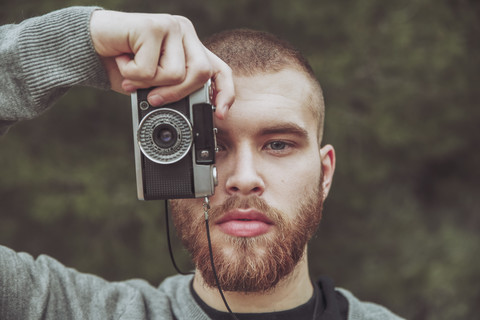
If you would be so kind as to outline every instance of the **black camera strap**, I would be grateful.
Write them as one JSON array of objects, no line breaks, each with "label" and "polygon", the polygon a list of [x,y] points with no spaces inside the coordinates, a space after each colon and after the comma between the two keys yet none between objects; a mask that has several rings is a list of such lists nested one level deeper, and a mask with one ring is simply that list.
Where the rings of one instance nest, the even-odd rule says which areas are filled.
[{"label": "black camera strap", "polygon": [[213,253],[211,242],[209,226],[209,217],[208,212],[210,208],[209,198],[205,196],[203,205],[206,228],[206,231],[208,243],[210,258],[212,269],[217,286],[218,289],[225,306],[231,315],[233,319],[238,320],[236,316],[232,311],[229,306],[227,302],[222,289],[217,275],[215,266],[214,262]]},{"label": "black camera strap", "polygon": [[165,217],[166,231],[168,247],[171,260],[172,263],[174,267],[179,274],[184,275],[194,274],[194,272],[182,272],[177,265],[174,258],[171,242],[170,232],[169,221],[169,200],[165,200]]},{"label": "black camera strap", "polygon": [[[233,320],[239,320],[230,308],[223,293],[216,271],[213,256],[213,252],[211,242],[209,224],[209,217],[208,212],[210,208],[209,198],[205,196],[203,206],[205,220],[208,245],[210,258],[210,261],[217,286],[222,299],[228,311],[232,316]],[[194,272],[182,272],[176,263],[174,257],[171,242],[169,222],[169,209],[168,200],[165,200],[165,214],[166,230],[168,247],[171,261],[174,267],[178,273],[183,275],[194,274]]]}]

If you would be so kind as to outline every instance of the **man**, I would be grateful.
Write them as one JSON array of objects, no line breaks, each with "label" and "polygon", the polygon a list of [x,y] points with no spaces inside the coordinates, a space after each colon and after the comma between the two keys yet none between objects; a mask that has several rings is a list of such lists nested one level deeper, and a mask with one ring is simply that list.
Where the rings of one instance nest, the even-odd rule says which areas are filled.
[{"label": "man", "polygon": [[[400,319],[381,306],[361,302],[346,290],[335,290],[327,278],[312,283],[308,272],[307,243],[321,220],[322,204],[329,192],[335,166],[335,155],[332,145],[321,146],[324,107],[321,89],[305,59],[289,45],[266,33],[242,30],[223,33],[213,37],[207,43],[208,50],[199,43],[190,24],[180,17],[177,27],[165,26],[165,19],[155,20],[161,26],[153,30],[137,28],[136,16],[104,11],[91,11],[85,8],[72,8],[48,16],[64,21],[66,16],[76,15],[80,35],[85,36],[84,24],[91,13],[90,32],[96,53],[102,58],[110,83],[114,89],[128,91],[155,85],[149,100],[156,105],[179,99],[201,85],[207,78],[212,78],[216,86],[215,103],[220,106],[216,121],[218,146],[217,163],[219,182],[211,201],[210,217],[214,264],[228,303],[238,319]],[[32,257],[0,247],[0,319],[52,318],[71,319],[210,319],[230,319],[219,293],[210,263],[204,224],[202,199],[172,200],[173,217],[179,234],[194,259],[196,270],[194,276],[177,276],[166,279],[157,289],[140,280],[113,283],[66,268],[51,258],[43,256],[34,261]],[[86,63],[82,64],[87,73],[62,64],[71,73],[84,75],[81,81],[58,86],[52,81],[43,82],[45,90],[29,97],[34,103],[33,108],[19,104],[0,110],[4,125],[10,125],[24,116],[32,116],[42,110],[66,87],[79,84],[105,86],[105,70],[99,69],[97,60],[95,69]],[[31,92],[42,82],[31,76],[26,82]],[[120,22],[129,21],[128,30],[111,26],[114,21]],[[93,60],[93,48],[79,52]],[[3,90],[2,100],[11,98],[12,92]],[[191,57],[193,52],[201,54],[203,62]],[[23,61],[13,61],[24,69],[29,67]],[[19,84],[6,80],[9,88]],[[162,45],[151,39],[165,39]],[[69,78],[59,71],[59,79]],[[222,60],[233,70],[233,76]],[[236,93],[233,105],[233,86]]]}]

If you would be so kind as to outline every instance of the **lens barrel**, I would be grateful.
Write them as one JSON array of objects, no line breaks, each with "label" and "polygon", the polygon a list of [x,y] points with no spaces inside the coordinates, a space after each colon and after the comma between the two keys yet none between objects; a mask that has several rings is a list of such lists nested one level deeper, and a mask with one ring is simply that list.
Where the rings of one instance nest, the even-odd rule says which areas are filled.
[{"label": "lens barrel", "polygon": [[178,137],[177,131],[174,127],[169,124],[161,124],[155,128],[153,132],[153,140],[158,147],[159,147],[164,149],[173,147],[177,141],[177,135]]},{"label": "lens barrel", "polygon": [[189,151],[193,142],[193,133],[191,125],[187,118],[182,114],[175,110],[167,108],[162,108],[151,112],[144,117],[140,123],[137,133],[137,138],[141,151],[146,157],[155,162],[161,164],[169,164],[177,162],[183,158]]}]

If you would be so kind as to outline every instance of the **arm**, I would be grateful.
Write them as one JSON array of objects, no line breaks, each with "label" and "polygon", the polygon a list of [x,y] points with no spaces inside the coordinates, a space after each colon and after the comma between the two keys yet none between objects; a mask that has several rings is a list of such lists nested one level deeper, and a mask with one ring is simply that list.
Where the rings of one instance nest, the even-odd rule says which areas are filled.
[{"label": "arm", "polygon": [[67,268],[57,261],[47,256],[40,256],[36,259],[25,253],[17,253],[0,245],[0,320],[29,319],[128,319],[146,319],[150,316],[154,318],[170,319],[168,311],[169,301],[165,295],[144,281],[138,280],[132,280],[125,282],[109,282],[93,275],[81,273],[71,268]]},{"label": "arm", "polygon": [[0,81],[0,133],[5,132],[7,127],[19,120],[35,117],[51,105],[72,86],[82,85],[114,90],[125,93],[131,92],[139,88],[158,87],[150,93],[149,100],[154,105],[159,105],[177,100],[202,86],[205,81],[211,78],[215,85],[215,100],[217,107],[216,117],[223,118],[229,107],[233,102],[233,82],[230,68],[201,44],[192,25],[186,18],[161,14],[141,14],[114,12],[88,7],[74,7],[53,12],[41,17],[29,19],[18,25],[8,25],[0,28],[0,69],[5,75]]},{"label": "arm", "polygon": [[95,53],[89,36],[88,25],[91,14],[96,8],[81,8],[77,7],[57,11],[40,17],[29,19],[17,25],[8,25],[0,27],[0,68],[2,75],[0,79],[0,133],[5,132],[8,127],[17,121],[32,118],[41,113],[51,105],[71,87],[75,85],[87,85],[107,89],[109,85],[108,78],[100,59]]}]

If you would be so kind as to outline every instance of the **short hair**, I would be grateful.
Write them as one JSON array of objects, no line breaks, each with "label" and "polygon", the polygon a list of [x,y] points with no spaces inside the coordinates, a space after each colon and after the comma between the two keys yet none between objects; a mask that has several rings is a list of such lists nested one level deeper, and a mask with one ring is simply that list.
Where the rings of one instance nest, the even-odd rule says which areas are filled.
[{"label": "short hair", "polygon": [[235,29],[221,32],[213,35],[204,41],[204,45],[226,63],[230,66],[235,76],[252,76],[264,73],[275,73],[288,68],[292,68],[303,73],[307,78],[311,84],[311,93],[310,97],[306,97],[309,107],[318,121],[318,141],[321,142],[323,131],[324,114],[325,110],[322,89],[316,77],[312,67],[302,53],[288,42],[268,32],[245,29]]}]

